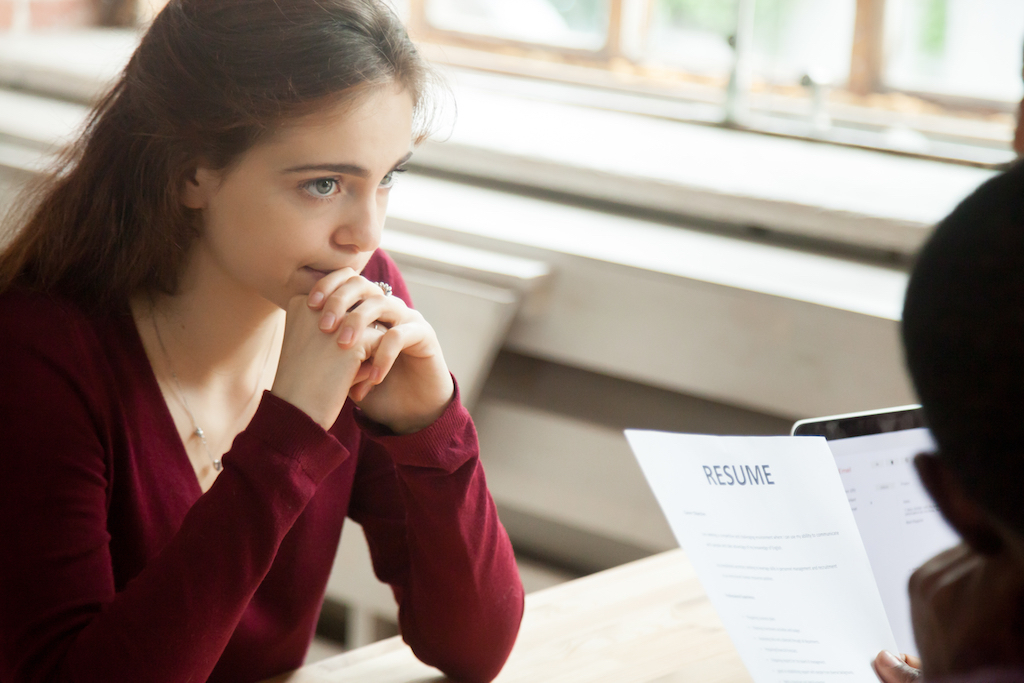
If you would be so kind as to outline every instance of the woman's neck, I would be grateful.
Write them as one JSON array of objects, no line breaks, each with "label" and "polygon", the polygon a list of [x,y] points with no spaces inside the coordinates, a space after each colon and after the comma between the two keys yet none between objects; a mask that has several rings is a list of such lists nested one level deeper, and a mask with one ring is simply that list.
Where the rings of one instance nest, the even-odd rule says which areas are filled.
[{"label": "woman's neck", "polygon": [[[284,311],[255,292],[226,277],[215,268],[191,268],[183,278],[179,292],[172,296],[158,295],[139,297],[132,304],[133,314],[153,366],[164,365],[184,384],[202,387],[225,382],[251,388],[262,377],[272,379],[276,371],[284,323]],[[155,352],[167,357],[154,360]]]}]

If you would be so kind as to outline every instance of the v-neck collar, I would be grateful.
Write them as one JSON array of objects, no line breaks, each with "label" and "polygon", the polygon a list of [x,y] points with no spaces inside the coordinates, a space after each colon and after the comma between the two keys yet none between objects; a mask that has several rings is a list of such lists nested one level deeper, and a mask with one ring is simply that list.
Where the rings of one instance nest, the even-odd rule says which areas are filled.
[{"label": "v-neck collar", "polygon": [[123,322],[135,357],[135,365],[141,379],[141,384],[152,404],[160,407],[155,411],[161,421],[160,427],[162,435],[167,442],[172,443],[178,467],[187,468],[187,479],[191,484],[192,503],[204,494],[197,474],[178,431],[169,407],[161,389],[151,362],[147,354],[134,316],[130,312],[125,314]]}]

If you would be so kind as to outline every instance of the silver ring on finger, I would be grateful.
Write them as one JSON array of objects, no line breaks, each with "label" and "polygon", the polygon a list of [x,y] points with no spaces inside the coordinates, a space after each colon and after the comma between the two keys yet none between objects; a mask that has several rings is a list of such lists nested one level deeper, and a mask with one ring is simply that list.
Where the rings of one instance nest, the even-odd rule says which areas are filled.
[{"label": "silver ring on finger", "polygon": [[389,283],[383,282],[374,282],[374,284],[381,288],[385,296],[392,296],[392,288]]},{"label": "silver ring on finger", "polygon": [[385,332],[387,331],[387,327],[383,325],[378,321],[373,322],[373,327],[376,331]]}]

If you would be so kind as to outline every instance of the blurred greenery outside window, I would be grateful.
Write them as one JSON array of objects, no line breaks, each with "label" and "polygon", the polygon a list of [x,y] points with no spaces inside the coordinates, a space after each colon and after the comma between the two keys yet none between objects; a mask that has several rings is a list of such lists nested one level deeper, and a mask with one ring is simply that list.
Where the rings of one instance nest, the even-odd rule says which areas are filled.
[{"label": "blurred greenery outside window", "polygon": [[[1016,106],[1024,92],[1021,75],[1024,46],[1024,0],[398,0],[413,35],[431,58],[459,66],[601,88],[610,93],[640,95],[674,105],[668,116],[710,124],[727,124],[772,134],[814,139],[988,166],[1009,162]],[[625,107],[620,96],[613,108]]]}]

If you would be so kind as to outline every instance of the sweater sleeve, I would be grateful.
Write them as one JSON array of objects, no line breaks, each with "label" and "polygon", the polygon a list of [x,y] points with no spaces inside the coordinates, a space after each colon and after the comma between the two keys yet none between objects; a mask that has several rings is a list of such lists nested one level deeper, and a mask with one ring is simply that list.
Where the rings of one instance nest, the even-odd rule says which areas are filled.
[{"label": "sweater sleeve", "polygon": [[[349,515],[364,528],[377,577],[391,585],[398,601],[402,636],[420,660],[440,669],[455,681],[488,682],[498,674],[513,646],[522,616],[524,594],[511,546],[486,485],[475,428],[457,392],[441,417],[429,427],[414,434],[398,436],[357,412],[357,420],[367,438],[363,438]],[[408,300],[408,292],[394,268],[387,275],[396,295]]]},{"label": "sweater sleeve", "polygon": [[324,477],[348,454],[341,445],[298,409],[266,393],[250,426],[237,437],[215,484],[190,509],[172,540],[122,589],[116,592],[107,525],[114,431],[95,388],[104,384],[74,319],[62,318],[51,310],[44,316],[0,320],[0,433],[4,440],[0,468],[0,537],[4,546],[0,571],[0,680],[20,683],[34,681],[204,681],[209,676],[256,589],[271,566],[280,543]]}]

